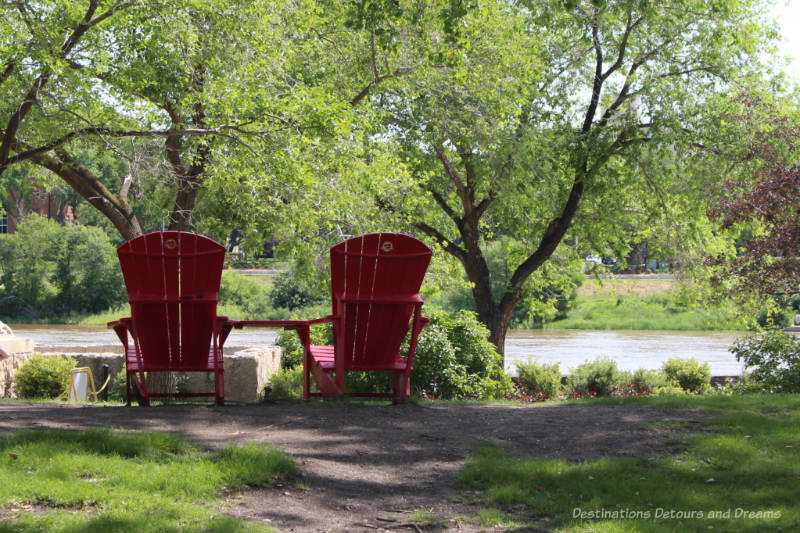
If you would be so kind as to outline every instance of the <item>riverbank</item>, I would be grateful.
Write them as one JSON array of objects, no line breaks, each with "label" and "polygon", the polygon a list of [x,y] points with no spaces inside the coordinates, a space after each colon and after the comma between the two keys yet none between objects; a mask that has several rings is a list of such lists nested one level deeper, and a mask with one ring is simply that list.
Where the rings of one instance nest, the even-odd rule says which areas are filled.
[{"label": "riverbank", "polygon": [[707,331],[743,331],[748,328],[737,315],[735,307],[729,302],[713,305],[705,305],[677,278],[639,276],[629,278],[589,279],[578,289],[576,299],[571,309],[567,310],[567,318],[545,324],[547,330],[572,330]]}]

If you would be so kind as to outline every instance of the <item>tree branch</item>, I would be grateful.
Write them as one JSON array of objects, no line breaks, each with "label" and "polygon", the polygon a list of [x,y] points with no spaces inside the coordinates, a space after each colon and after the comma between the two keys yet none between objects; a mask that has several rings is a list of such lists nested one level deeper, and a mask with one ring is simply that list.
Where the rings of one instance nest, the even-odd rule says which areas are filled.
[{"label": "tree branch", "polygon": [[367,97],[373,88],[386,80],[401,76],[409,73],[416,69],[416,67],[408,66],[404,67],[401,67],[388,74],[381,75],[377,76],[350,101],[350,105],[354,107],[356,106]]},{"label": "tree branch", "polygon": [[443,151],[443,148],[433,142],[433,148],[444,168],[446,174],[454,184],[459,195],[462,199],[463,202],[468,203],[469,198],[466,187],[464,185],[455,169],[447,158]]},{"label": "tree branch", "polygon": [[451,255],[463,262],[466,262],[466,252],[434,228],[422,222],[414,223],[415,227],[430,237],[434,239]]}]

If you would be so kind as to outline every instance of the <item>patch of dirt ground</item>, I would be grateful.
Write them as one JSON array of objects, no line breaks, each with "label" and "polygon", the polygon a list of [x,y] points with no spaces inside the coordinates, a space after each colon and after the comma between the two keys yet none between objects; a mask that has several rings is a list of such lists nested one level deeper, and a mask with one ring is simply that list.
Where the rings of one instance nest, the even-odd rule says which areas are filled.
[{"label": "patch of dirt ground", "polygon": [[458,531],[479,531],[478,505],[465,503],[455,486],[455,478],[469,452],[480,442],[491,440],[517,455],[578,461],[609,457],[649,457],[671,452],[669,438],[675,433],[666,428],[704,423],[707,416],[695,411],[650,409],[619,404],[493,405],[461,404],[410,404],[395,406],[378,403],[315,402],[309,403],[272,403],[215,407],[178,405],[147,408],[14,403],[0,404],[0,436],[31,428],[81,429],[106,426],[129,430],[172,432],[210,449],[234,443],[253,442],[268,443],[286,451],[298,461],[304,473],[303,481],[267,489],[256,489],[232,496],[219,508],[222,513],[270,524],[279,531],[311,532],[328,531],[424,531],[425,524],[410,524],[413,515],[423,509]]}]

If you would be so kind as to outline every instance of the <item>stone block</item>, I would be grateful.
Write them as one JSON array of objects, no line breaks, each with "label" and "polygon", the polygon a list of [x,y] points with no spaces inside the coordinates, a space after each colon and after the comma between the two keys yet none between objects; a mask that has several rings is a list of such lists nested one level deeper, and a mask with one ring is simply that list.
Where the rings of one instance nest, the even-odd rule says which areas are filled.
[{"label": "stone block", "polygon": [[32,357],[34,350],[34,343],[32,339],[20,337],[16,337],[6,325],[0,322],[0,347],[8,356],[8,358],[0,358],[0,398],[16,398],[16,393],[14,379],[14,375],[21,365]]},{"label": "stone block", "polygon": [[16,398],[17,396],[14,378],[15,373],[23,363],[32,357],[33,353],[32,351],[29,352],[9,352],[10,358],[0,361],[0,398]]},{"label": "stone block", "polygon": [[[250,347],[240,347],[233,353],[226,352],[224,356],[224,391],[226,401],[254,403],[260,400],[263,394],[263,389],[272,374],[280,368],[282,356],[282,348],[275,346],[252,346]],[[48,352],[42,355],[51,356],[71,357],[77,360],[77,367],[90,367],[97,388],[102,387],[102,366],[108,363],[112,382],[118,373],[124,370],[124,360],[122,354],[105,352],[99,353],[91,352],[92,347],[82,347],[83,352],[75,352],[71,350],[63,350],[56,352]],[[210,392],[214,390],[213,373],[199,372],[176,373],[176,380],[182,392]]]},{"label": "stone block", "polygon": [[[231,354],[224,354],[224,393],[226,401],[243,402],[254,402],[260,400],[263,394],[263,389],[272,374],[279,371],[282,357],[282,348],[275,346],[255,346],[243,349]],[[180,387],[187,392],[198,392],[213,391],[213,373],[181,373]]]}]

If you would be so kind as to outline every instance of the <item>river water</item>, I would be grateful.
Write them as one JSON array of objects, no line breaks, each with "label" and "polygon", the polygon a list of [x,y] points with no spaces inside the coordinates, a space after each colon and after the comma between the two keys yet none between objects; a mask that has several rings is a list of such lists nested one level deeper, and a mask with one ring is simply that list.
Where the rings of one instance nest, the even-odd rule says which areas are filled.
[{"label": "river water", "polygon": [[[506,341],[506,370],[515,374],[515,361],[559,362],[562,373],[567,373],[581,363],[601,357],[608,357],[616,361],[619,369],[632,371],[640,368],[651,369],[660,368],[663,362],[672,357],[686,358],[693,357],[701,362],[708,362],[713,375],[740,375],[743,367],[728,350],[735,339],[744,335],[742,332],[602,331],[584,331],[574,330],[564,331],[511,331]],[[113,331],[97,326],[46,325],[42,326],[11,325],[15,335],[32,338],[37,347],[65,347],[111,345],[120,344]],[[228,347],[270,344],[274,343],[278,330],[273,329],[248,328],[241,330],[234,330],[226,343]]]}]

